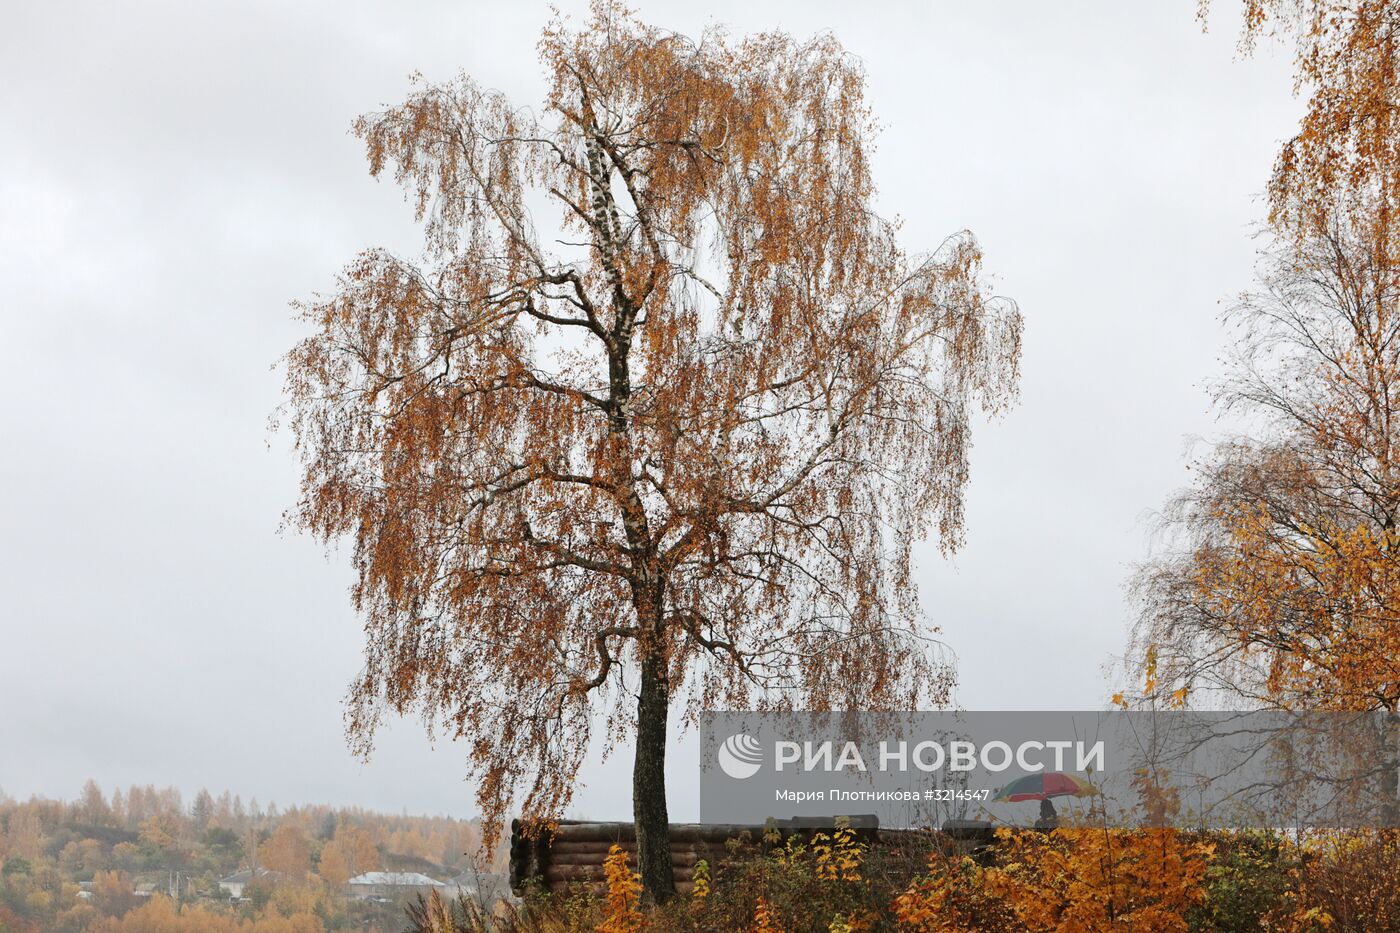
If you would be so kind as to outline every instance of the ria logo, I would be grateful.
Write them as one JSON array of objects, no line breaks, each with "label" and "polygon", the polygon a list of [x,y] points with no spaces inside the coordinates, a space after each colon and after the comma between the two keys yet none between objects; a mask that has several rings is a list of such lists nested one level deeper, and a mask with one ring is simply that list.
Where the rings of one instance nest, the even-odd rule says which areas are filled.
[{"label": "ria logo", "polygon": [[718,762],[722,771],[729,777],[740,780],[750,778],[761,769],[763,757],[761,744],[756,738],[744,733],[738,733],[729,737],[720,747],[717,754]]}]

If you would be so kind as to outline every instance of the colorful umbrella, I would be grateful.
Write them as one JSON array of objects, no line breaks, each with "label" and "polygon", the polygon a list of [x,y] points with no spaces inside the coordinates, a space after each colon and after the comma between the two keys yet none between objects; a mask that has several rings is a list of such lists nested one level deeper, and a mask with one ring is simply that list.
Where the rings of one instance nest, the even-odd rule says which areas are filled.
[{"label": "colorful umbrella", "polygon": [[1001,788],[993,800],[1013,802],[1031,800],[1047,800],[1053,797],[1066,796],[1090,796],[1098,791],[1086,780],[1064,772],[1050,771],[1024,776]]}]

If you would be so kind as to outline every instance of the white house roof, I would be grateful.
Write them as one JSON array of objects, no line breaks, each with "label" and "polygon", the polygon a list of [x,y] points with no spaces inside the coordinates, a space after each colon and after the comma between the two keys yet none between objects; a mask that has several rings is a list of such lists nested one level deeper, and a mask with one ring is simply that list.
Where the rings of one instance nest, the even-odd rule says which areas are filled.
[{"label": "white house roof", "polygon": [[[244,869],[226,877],[218,880],[218,884],[245,884],[251,881],[255,875],[251,870]],[[259,868],[256,873],[259,878],[270,873],[265,869]]]},{"label": "white house roof", "polygon": [[369,885],[423,887],[429,886],[440,887],[446,887],[444,883],[418,872],[368,872],[349,879],[349,885]]}]

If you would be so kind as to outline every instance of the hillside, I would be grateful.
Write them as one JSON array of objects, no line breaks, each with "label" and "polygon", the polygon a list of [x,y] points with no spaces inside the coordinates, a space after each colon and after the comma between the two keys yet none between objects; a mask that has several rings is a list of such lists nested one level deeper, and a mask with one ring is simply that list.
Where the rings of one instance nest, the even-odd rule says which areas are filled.
[{"label": "hillside", "polygon": [[410,887],[350,885],[350,879],[368,872],[418,873],[439,882],[452,882],[471,889],[494,868],[480,859],[481,830],[475,821],[444,817],[394,815],[320,805],[278,807],[224,792],[216,796],[203,789],[188,803],[177,789],[134,786],[107,794],[91,780],[76,801],[33,798],[22,802],[0,794],[0,931],[16,933],[131,933],[154,930],[318,933],[338,929],[394,931],[403,928],[403,904],[418,892]]}]

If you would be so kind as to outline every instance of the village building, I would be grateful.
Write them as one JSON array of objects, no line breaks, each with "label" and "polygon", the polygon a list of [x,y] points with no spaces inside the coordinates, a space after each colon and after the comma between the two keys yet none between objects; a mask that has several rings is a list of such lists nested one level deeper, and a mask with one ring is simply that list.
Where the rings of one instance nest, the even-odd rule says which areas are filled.
[{"label": "village building", "polygon": [[453,893],[454,886],[434,879],[419,872],[394,872],[376,871],[361,874],[351,878],[348,883],[352,897],[359,899],[397,899],[415,894],[427,894],[435,889],[440,895],[448,896]]},{"label": "village building", "polygon": [[256,872],[249,870],[243,870],[218,880],[217,884],[232,900],[239,900],[243,899],[245,887],[256,877],[261,877],[269,874],[268,870],[259,868]]}]

